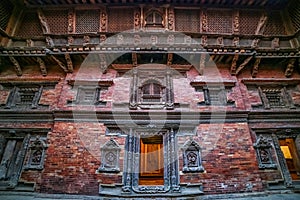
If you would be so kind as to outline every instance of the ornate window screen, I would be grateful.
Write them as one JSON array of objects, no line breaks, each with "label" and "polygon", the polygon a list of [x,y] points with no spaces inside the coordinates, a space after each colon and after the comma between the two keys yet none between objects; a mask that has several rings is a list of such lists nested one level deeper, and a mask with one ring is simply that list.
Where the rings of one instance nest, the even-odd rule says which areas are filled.
[{"label": "ornate window screen", "polygon": [[184,10],[176,9],[175,12],[175,27],[176,31],[189,32],[200,32],[200,11],[198,10]]},{"label": "ornate window screen", "polygon": [[38,103],[40,99],[43,90],[43,86],[15,86],[11,91],[6,104],[6,108],[11,108],[20,106],[23,107],[28,107],[28,106],[34,109],[38,107]]},{"label": "ornate window screen", "polygon": [[182,149],[183,151],[183,172],[204,172],[204,169],[202,165],[201,154],[201,149],[197,142],[196,142],[193,140],[188,140],[184,145]]},{"label": "ornate window screen", "polygon": [[45,155],[45,151],[47,147],[48,147],[46,143],[46,139],[39,136],[31,137],[31,138],[29,142],[29,155],[26,164],[24,168],[27,169],[35,169],[39,170],[43,169]]},{"label": "ornate window screen", "polygon": [[99,10],[79,10],[77,11],[76,12],[76,33],[97,32],[99,31],[100,12]]},{"label": "ornate window screen", "polygon": [[119,172],[120,170],[119,165],[119,161],[120,151],[121,149],[118,144],[114,139],[110,139],[109,141],[105,143],[103,147],[101,149],[101,164],[97,171],[98,172]]},{"label": "ornate window screen", "polygon": [[75,103],[78,104],[91,104],[93,105],[98,104],[100,103],[99,99],[100,95],[100,88],[98,87],[89,87],[79,86],[78,88],[77,95]]},{"label": "ornate window screen", "polygon": [[259,168],[262,169],[277,168],[277,166],[274,162],[272,158],[271,149],[272,151],[272,146],[270,142],[267,138],[261,135],[260,134],[255,144],[253,145],[256,151],[257,156],[259,164]]},{"label": "ornate window screen", "polygon": [[289,95],[285,87],[271,88],[265,87],[258,87],[259,93],[265,109],[278,108],[283,108],[288,107],[292,108],[293,106],[290,100],[289,99]]}]

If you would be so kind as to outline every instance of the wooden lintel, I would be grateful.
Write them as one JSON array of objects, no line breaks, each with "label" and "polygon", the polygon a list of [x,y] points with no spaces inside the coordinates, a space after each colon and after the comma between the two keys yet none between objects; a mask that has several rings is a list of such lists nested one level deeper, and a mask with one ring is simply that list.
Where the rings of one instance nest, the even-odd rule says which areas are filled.
[{"label": "wooden lintel", "polygon": [[68,70],[64,63],[63,63],[57,58],[53,55],[51,55],[51,57],[62,69],[66,72],[68,72]]},{"label": "wooden lintel", "polygon": [[233,58],[230,71],[231,75],[236,75],[236,69],[237,63],[239,56],[239,54],[235,54],[233,57]]},{"label": "wooden lintel", "polygon": [[22,76],[22,70],[19,64],[19,63],[14,57],[10,56],[9,57],[10,61],[13,63],[17,76]]},{"label": "wooden lintel", "polygon": [[245,67],[250,61],[253,57],[254,56],[249,56],[251,57],[246,58],[242,64],[238,67],[236,71],[236,75],[238,75],[241,70],[245,68]]},{"label": "wooden lintel", "polygon": [[72,73],[74,69],[73,66],[72,60],[70,54],[65,54],[65,58],[67,63],[67,68],[68,72],[71,72]]},{"label": "wooden lintel", "polygon": [[35,58],[37,59],[37,63],[39,64],[40,69],[43,76],[47,76],[47,71],[45,63],[40,57]]},{"label": "wooden lintel", "polygon": [[168,53],[167,58],[167,66],[171,66],[173,61],[173,53]]},{"label": "wooden lintel", "polygon": [[259,68],[259,65],[261,61],[261,58],[256,58],[252,71],[252,74],[251,74],[254,79],[256,76],[257,76]]}]

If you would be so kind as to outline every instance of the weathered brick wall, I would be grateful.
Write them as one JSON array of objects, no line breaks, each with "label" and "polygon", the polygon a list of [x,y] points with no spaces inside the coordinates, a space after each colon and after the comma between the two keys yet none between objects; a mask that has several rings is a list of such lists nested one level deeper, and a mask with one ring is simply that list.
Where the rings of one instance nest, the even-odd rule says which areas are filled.
[{"label": "weathered brick wall", "polygon": [[[203,188],[205,193],[228,193],[235,192],[258,191],[262,190],[261,178],[258,169],[258,164],[257,166],[255,151],[252,145],[249,129],[247,123],[243,123],[205,124],[198,125],[198,134],[192,138],[200,145],[205,172],[201,173],[181,173],[180,179],[182,183],[203,183]],[[189,137],[179,137],[178,140],[179,146],[183,145],[185,141],[189,140]],[[180,170],[182,170],[182,161],[181,159],[182,151],[179,151],[180,165]]]}]

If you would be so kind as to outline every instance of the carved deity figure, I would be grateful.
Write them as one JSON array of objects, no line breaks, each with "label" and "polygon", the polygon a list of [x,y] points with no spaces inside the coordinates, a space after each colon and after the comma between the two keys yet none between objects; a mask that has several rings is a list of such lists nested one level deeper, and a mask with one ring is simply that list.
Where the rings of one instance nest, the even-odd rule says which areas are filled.
[{"label": "carved deity figure", "polygon": [[203,12],[202,15],[202,32],[207,32],[208,30],[208,25],[207,16],[205,12]]},{"label": "carved deity figure", "polygon": [[296,59],[290,59],[285,71],[285,76],[287,77],[291,77],[294,70],[295,64]]},{"label": "carved deity figure", "polygon": [[234,33],[238,33],[239,31],[239,16],[240,15],[236,14],[233,21],[233,31]]},{"label": "carved deity figure", "polygon": [[106,12],[100,12],[102,13],[101,16],[100,24],[101,26],[101,31],[104,32],[106,31],[107,27],[107,22],[106,24],[107,20],[107,16]]}]

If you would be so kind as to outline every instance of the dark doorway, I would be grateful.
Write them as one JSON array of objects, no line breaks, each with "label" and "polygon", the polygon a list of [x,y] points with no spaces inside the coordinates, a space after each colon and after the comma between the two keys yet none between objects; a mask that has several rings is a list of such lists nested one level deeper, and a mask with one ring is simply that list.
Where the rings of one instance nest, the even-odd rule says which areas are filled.
[{"label": "dark doorway", "polygon": [[285,138],[287,139],[280,139],[279,141],[281,150],[286,160],[287,166],[291,176],[292,180],[300,180],[300,165],[299,158],[295,144],[295,143],[294,139],[290,138]]}]

